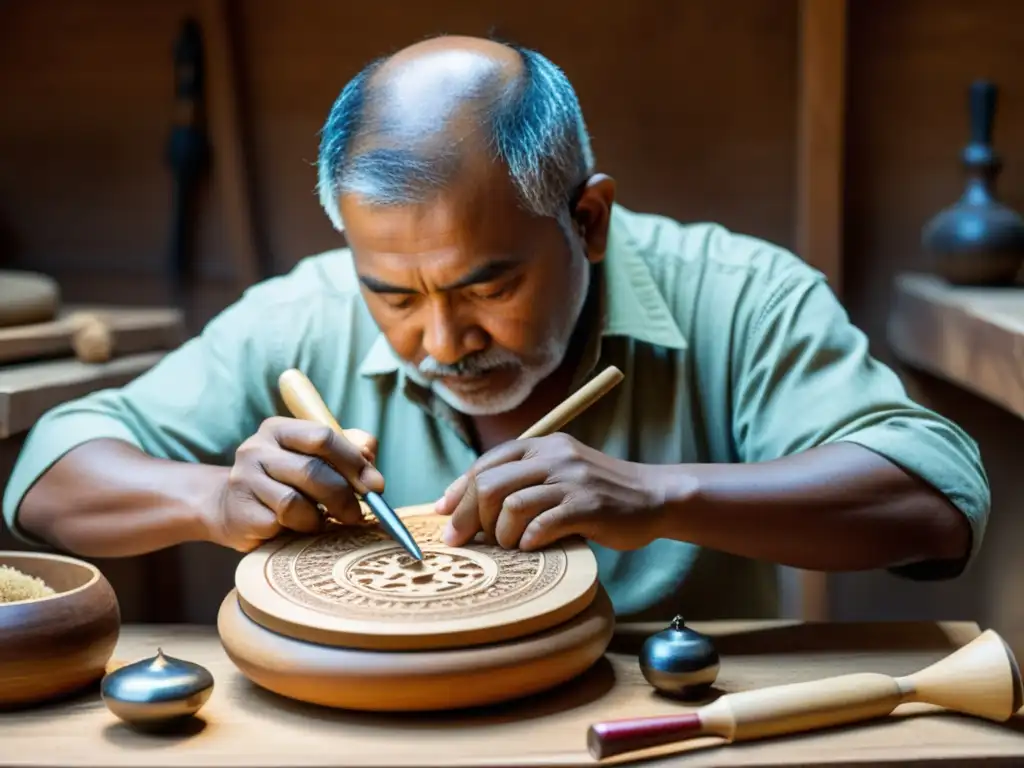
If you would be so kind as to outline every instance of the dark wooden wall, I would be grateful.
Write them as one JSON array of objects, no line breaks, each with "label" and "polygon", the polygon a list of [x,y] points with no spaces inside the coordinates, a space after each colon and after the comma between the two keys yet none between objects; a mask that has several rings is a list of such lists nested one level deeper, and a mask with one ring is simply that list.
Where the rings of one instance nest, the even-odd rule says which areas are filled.
[{"label": "dark wooden wall", "polygon": [[[362,4],[316,1],[249,0],[231,5],[247,139],[250,143],[254,218],[277,271],[287,270],[300,257],[339,243],[314,198],[317,133],[340,87],[370,59],[434,32],[486,34],[493,26],[504,36],[543,50],[565,69],[579,91],[602,167],[620,181],[624,203],[688,219],[711,219],[791,245],[792,238],[795,110],[796,1],[741,0],[734,2],[551,3],[539,0],[508,4],[378,2]],[[162,157],[173,110],[171,53],[180,18],[203,5],[176,0],[150,3],[110,0],[43,0],[6,4],[0,65],[0,92],[12,108],[0,127],[0,215],[9,234],[8,261],[76,279],[99,278],[92,295],[125,277],[159,279],[169,222],[169,174]],[[212,282],[231,276],[216,177],[205,200],[200,244],[206,277]]]},{"label": "dark wooden wall", "polygon": [[[793,248],[797,244],[799,9],[798,0],[639,0],[635,3],[527,0],[485,4],[441,0],[432,3],[248,0],[234,3],[227,29],[237,49],[237,78],[255,235],[279,273],[303,256],[339,243],[314,197],[317,132],[340,87],[366,60],[434,32],[485,34],[489,29],[545,52],[565,69],[579,91],[602,169],[616,177],[622,203],[689,221],[712,220]],[[6,116],[0,123],[0,263],[48,271],[62,280],[70,299],[157,302],[167,299],[161,270],[169,224],[170,175],[161,158],[173,111],[172,48],[181,18],[192,11],[206,18],[217,3],[181,0],[141,3],[124,0],[25,0],[3,4],[0,28],[0,93]],[[893,272],[927,266],[918,247],[918,231],[928,216],[959,193],[958,153],[966,137],[966,87],[974,76],[992,76],[1002,89],[995,141],[1008,162],[999,189],[1007,200],[1024,210],[1024,2],[1011,0],[851,0],[848,17],[843,226],[843,299],[882,357],[888,359],[883,330]],[[996,492],[995,533],[978,568],[953,585],[907,585],[882,576],[845,576],[830,581],[832,615],[843,617],[913,615],[1009,621],[1008,601],[993,597],[1012,587],[1014,516],[1024,494],[1014,476],[1014,446],[1024,440],[1024,425],[970,396],[908,375],[910,386],[981,438]],[[201,234],[203,319],[235,297],[237,235],[231,230],[223,172],[203,194]],[[230,579],[231,556],[200,547],[185,553],[191,579]],[[191,606],[189,618],[210,619],[220,587]]]},{"label": "dark wooden wall", "polygon": [[[956,200],[962,188],[958,154],[968,138],[967,89],[974,78],[991,78],[1000,88],[993,140],[1005,163],[997,188],[1004,201],[1024,213],[1024,3],[1010,0],[855,0],[851,5],[848,31],[851,57],[848,67],[844,260],[844,298],[854,321],[871,336],[873,351],[888,363],[894,363],[884,337],[893,274],[905,270],[928,270],[930,263],[919,247],[920,227],[938,210]],[[846,576],[832,580],[832,606],[839,616],[969,617],[994,624],[1024,642],[1024,608],[1009,595],[1024,583],[1024,569],[1015,553],[1024,543],[1024,521],[1019,514],[1024,498],[1024,479],[1019,468],[1019,446],[1024,445],[1024,423],[996,407],[941,382],[898,368],[912,392],[926,403],[958,421],[979,441],[993,490],[993,515],[980,561],[961,580],[941,585],[912,584],[877,575]]]}]

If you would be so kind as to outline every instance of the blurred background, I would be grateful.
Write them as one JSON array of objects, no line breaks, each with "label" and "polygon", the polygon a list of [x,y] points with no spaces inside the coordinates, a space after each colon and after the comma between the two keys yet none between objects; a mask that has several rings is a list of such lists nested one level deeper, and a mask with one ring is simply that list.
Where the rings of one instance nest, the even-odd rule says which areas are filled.
[{"label": "blurred background", "polygon": [[[318,130],[340,89],[368,60],[434,33],[497,34],[542,51],[565,70],[581,97],[601,170],[616,177],[621,204],[687,221],[714,221],[793,249],[825,273],[879,358],[894,366],[914,396],[963,425],[980,442],[993,490],[993,515],[980,560],[957,581],[920,585],[880,574],[817,576],[782,572],[787,616],[837,619],[971,619],[1024,641],[1024,603],[1010,598],[1024,580],[1024,478],[1018,468],[1024,434],[1024,300],[1013,278],[987,276],[987,288],[952,286],[936,278],[947,264],[921,242],[924,226],[965,191],[964,149],[972,139],[969,93],[977,80],[974,158],[996,150],[1003,162],[996,184],[979,189],[1014,210],[1024,210],[1024,4],[1016,0],[547,0],[342,3],[328,0],[8,0],[0,5],[0,266],[9,290],[18,275],[35,273],[39,312],[32,335],[24,322],[0,329],[0,479],[5,480],[27,429],[48,406],[91,390],[128,381],[259,280],[287,271],[303,256],[344,244],[319,207],[314,191]],[[229,579],[236,555],[192,544],[148,559],[99,563],[117,588],[126,621],[212,621],[222,596],[204,588],[212,576]],[[74,335],[59,320],[86,304],[106,331]],[[995,262],[980,251],[966,273]],[[4,530],[0,548],[19,548]],[[7,290],[7,304],[28,295]]]}]

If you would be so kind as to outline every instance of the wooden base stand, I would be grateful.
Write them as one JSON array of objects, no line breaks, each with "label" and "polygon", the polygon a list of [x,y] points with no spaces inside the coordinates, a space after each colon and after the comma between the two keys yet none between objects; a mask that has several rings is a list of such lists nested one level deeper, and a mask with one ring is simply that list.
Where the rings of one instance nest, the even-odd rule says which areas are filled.
[{"label": "wooden base stand", "polygon": [[239,605],[236,590],[231,591],[221,605],[218,617],[218,630],[224,650],[245,676],[261,687],[292,699],[337,708],[373,711],[416,711],[454,709],[492,704],[544,691],[582,674],[602,657],[614,631],[614,613],[608,595],[601,588],[588,608],[565,623],[536,634],[504,642],[468,648],[419,651],[374,651],[326,646],[295,639],[267,630],[248,618]]}]

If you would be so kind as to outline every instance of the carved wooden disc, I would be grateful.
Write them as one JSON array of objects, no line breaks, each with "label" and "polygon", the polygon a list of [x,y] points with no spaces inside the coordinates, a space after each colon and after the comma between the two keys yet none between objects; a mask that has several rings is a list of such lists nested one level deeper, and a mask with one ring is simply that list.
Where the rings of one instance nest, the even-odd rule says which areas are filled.
[{"label": "carved wooden disc", "polygon": [[258,624],[289,637],[326,645],[379,650],[411,650],[462,647],[503,641],[544,630],[575,616],[591,603],[597,587],[597,564],[593,553],[581,539],[567,539],[539,552],[510,550],[475,542],[463,547],[448,547],[439,540],[445,517],[429,514],[402,517],[423,552],[423,562],[414,561],[379,525],[342,526],[321,535],[275,539],[244,557],[235,574],[241,609]]}]

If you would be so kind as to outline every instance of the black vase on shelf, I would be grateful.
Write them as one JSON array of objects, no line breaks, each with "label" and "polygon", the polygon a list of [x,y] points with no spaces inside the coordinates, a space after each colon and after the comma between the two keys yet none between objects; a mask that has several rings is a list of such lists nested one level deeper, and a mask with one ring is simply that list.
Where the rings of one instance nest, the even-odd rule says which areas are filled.
[{"label": "black vase on shelf", "polygon": [[963,194],[956,203],[941,211],[926,224],[922,232],[922,245],[931,256],[934,271],[952,284],[980,286],[1015,286],[1024,261],[1024,218],[996,199],[994,188],[1002,163],[992,146],[993,123],[996,110],[997,88],[991,82],[980,80],[971,84],[969,94],[970,141],[962,151],[961,158],[966,174],[966,184]]}]

